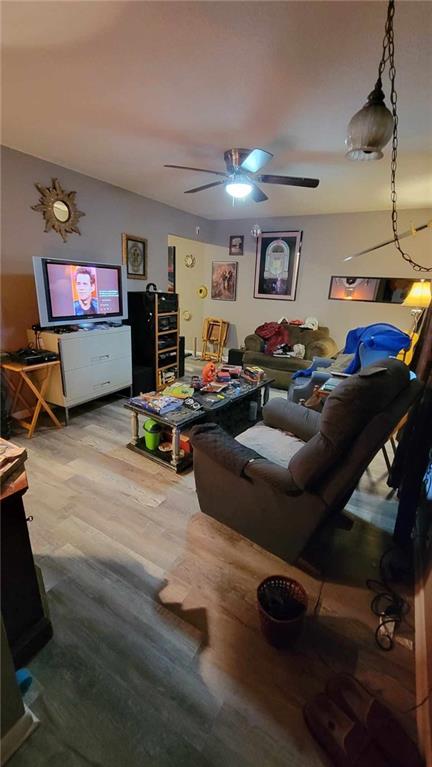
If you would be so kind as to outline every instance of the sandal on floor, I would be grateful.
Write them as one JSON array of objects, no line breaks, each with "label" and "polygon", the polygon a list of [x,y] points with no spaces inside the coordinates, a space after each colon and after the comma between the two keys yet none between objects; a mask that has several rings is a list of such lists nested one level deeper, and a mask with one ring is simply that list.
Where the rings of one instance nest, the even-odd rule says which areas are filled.
[{"label": "sandal on floor", "polygon": [[338,707],[351,719],[356,721],[366,729],[370,736],[379,746],[393,767],[423,767],[424,763],[420,756],[416,746],[389,709],[375,698],[355,677],[348,674],[339,674],[329,679],[326,688],[327,694]]},{"label": "sandal on floor", "polygon": [[351,719],[325,694],[319,694],[309,703],[305,705],[303,709],[305,720],[312,734],[328,754],[336,767],[392,767],[372,741],[364,727]]}]

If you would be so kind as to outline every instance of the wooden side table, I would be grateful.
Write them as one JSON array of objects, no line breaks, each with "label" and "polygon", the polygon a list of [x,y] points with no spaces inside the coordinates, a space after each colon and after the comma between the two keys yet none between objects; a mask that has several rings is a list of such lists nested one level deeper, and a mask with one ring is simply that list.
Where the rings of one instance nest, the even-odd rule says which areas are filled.
[{"label": "wooden side table", "polygon": [[[54,368],[60,365],[59,360],[29,366],[18,362],[2,362],[1,367],[5,374],[6,383],[12,395],[11,416],[24,428],[28,430],[28,438],[32,437],[36,427],[38,419],[42,409],[46,411],[56,427],[61,428],[61,424],[46,401],[45,396]],[[30,404],[25,398],[23,391],[27,388],[36,396],[36,404]],[[42,380],[33,380],[32,374],[37,372],[39,378],[42,373]],[[25,409],[17,410],[19,402]]]}]

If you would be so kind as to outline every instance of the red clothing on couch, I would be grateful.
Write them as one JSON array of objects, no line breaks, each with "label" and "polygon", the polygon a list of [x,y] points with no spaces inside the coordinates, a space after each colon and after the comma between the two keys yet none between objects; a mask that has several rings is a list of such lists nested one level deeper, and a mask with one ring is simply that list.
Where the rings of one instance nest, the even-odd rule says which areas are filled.
[{"label": "red clothing on couch", "polygon": [[260,326],[254,332],[265,341],[265,353],[270,355],[274,353],[279,346],[288,345],[290,344],[289,330],[287,325],[274,322],[267,322]]}]

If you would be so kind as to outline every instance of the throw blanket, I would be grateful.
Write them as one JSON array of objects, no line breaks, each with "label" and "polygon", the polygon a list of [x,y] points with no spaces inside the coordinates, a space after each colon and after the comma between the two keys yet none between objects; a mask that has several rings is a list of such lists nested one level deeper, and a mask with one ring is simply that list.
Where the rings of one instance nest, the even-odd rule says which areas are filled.
[{"label": "throw blanket", "polygon": [[[397,355],[401,351],[409,348],[411,341],[409,336],[394,326],[386,323],[378,323],[363,327],[359,327],[348,332],[343,353],[354,354],[353,359],[343,372],[350,374],[356,373],[361,367],[359,350],[361,344],[372,349],[381,350],[385,356]],[[313,365],[311,367],[304,370],[297,371],[292,377],[293,379],[301,377],[310,377],[315,368]]]},{"label": "throw blanket", "polygon": [[290,344],[289,330],[285,323],[281,324],[274,322],[268,322],[258,327],[254,332],[266,342],[265,347],[265,353],[270,355],[274,353],[279,346],[288,345]]}]

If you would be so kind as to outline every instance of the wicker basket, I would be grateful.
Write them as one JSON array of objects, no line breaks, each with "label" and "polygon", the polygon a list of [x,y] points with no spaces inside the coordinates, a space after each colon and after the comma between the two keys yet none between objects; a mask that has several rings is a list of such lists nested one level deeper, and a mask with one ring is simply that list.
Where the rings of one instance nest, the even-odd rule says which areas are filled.
[{"label": "wicker basket", "polygon": [[268,642],[277,647],[285,647],[291,644],[299,635],[302,629],[308,601],[306,592],[301,584],[295,580],[281,575],[274,575],[268,577],[261,582],[257,590],[258,607],[262,631]]}]

